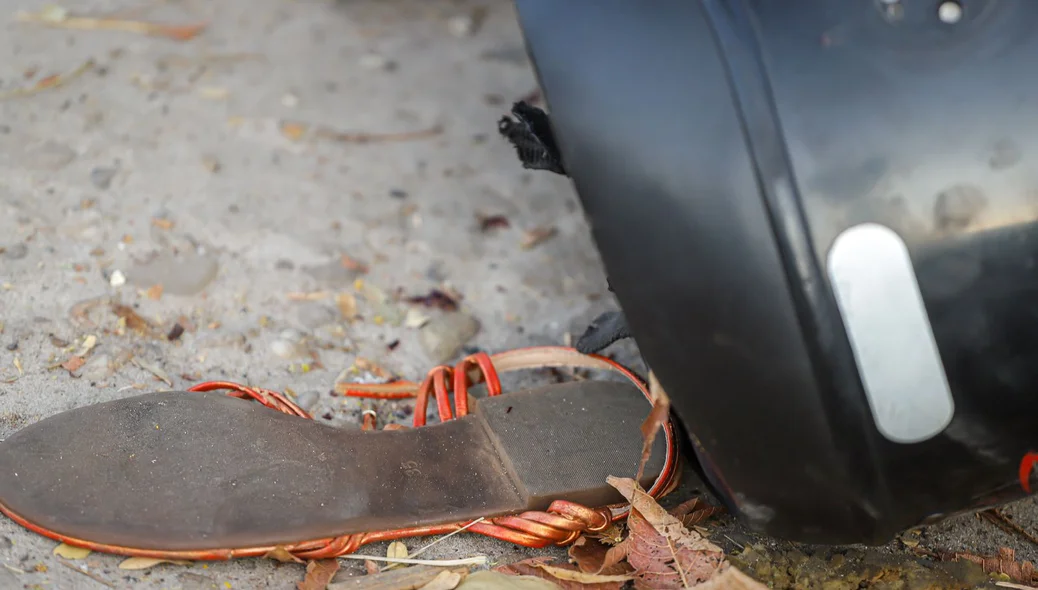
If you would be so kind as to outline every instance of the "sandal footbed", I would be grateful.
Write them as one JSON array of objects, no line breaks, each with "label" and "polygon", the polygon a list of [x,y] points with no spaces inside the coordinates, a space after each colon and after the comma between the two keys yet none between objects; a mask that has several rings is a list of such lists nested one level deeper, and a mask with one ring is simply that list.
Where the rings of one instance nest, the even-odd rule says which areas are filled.
[{"label": "sandal footbed", "polygon": [[[629,383],[582,381],[480,399],[469,416],[416,429],[368,432],[341,429],[268,409],[259,404],[216,393],[161,392],[74,409],[42,420],[0,442],[0,503],[28,522],[60,534],[100,543],[144,549],[197,550],[285,544],[352,533],[440,524],[546,508],[556,498],[596,506],[624,501],[606,482],[607,475],[633,476],[641,453],[640,427],[650,403]],[[659,436],[642,483],[648,486],[664,466],[666,446]]]}]

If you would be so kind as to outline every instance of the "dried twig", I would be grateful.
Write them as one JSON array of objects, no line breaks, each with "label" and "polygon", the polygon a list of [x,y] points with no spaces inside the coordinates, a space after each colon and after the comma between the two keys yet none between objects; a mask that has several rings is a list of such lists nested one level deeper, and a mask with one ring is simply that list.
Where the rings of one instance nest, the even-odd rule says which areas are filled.
[{"label": "dried twig", "polygon": [[59,28],[82,30],[106,30],[135,33],[150,36],[163,37],[180,41],[190,40],[198,35],[206,28],[207,24],[181,25],[172,25],[157,23],[114,18],[106,18],[79,16],[71,16],[65,10],[58,8],[37,13],[21,12],[17,13],[16,19],[21,22],[39,24]]},{"label": "dried twig", "polygon": [[319,137],[345,143],[356,143],[360,144],[394,142],[410,141],[429,138],[442,134],[443,128],[440,124],[429,128],[415,131],[378,133],[374,132],[342,132],[326,128],[318,128],[315,134]]},{"label": "dried twig", "polygon": [[486,564],[488,560],[485,555],[479,555],[468,558],[445,560],[426,560],[410,558],[394,558],[377,556],[352,554],[339,556],[340,559],[369,560],[377,562],[398,563],[418,565],[426,565],[444,567],[448,567],[474,565],[482,565]]},{"label": "dried twig", "polygon": [[76,572],[86,576],[92,579],[98,583],[109,588],[115,588],[115,586],[91,572],[83,570],[71,563],[59,558],[58,562],[62,565]]},{"label": "dried twig", "polygon": [[23,97],[33,95],[43,91],[59,87],[78,77],[94,67],[95,63],[93,60],[88,60],[73,70],[63,74],[56,74],[44,77],[30,86],[13,89],[0,94],[0,100],[4,100]]},{"label": "dried twig", "polygon": [[980,516],[999,527],[1008,532],[1017,534],[1033,544],[1038,545],[1038,537],[1028,531],[1010,519],[999,509],[993,508],[979,513]]}]

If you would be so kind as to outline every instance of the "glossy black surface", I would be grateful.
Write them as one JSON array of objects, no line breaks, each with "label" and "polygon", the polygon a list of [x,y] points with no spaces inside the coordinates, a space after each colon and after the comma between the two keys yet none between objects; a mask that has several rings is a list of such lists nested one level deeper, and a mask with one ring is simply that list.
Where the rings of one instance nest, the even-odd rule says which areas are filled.
[{"label": "glossy black surface", "polygon": [[[776,536],[822,543],[880,542],[930,516],[1021,496],[1017,468],[1024,453],[1038,449],[1038,226],[1038,77],[1028,74],[1038,59],[1038,2],[1019,0],[962,1],[961,21],[941,22],[937,2],[906,2],[893,7],[865,0],[729,1],[516,0],[520,22],[546,98],[564,162],[584,205],[613,286],[642,352],[663,383],[730,505],[752,526]],[[827,250],[840,231],[863,222],[881,222],[898,232],[908,245],[956,404],[955,418],[943,433],[923,443],[907,445],[885,441],[874,426],[825,272]]]}]

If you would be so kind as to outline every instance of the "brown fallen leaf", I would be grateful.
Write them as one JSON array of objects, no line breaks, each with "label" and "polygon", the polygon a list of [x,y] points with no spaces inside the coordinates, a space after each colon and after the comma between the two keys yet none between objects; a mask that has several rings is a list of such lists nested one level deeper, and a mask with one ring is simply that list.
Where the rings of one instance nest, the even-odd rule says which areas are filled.
[{"label": "brown fallen leaf", "polygon": [[635,582],[636,588],[660,590],[689,587],[707,580],[716,575],[724,563],[724,555],[721,549],[695,531],[687,529],[680,520],[666,511],[632,479],[611,477],[606,480],[631,503],[631,511],[628,518],[629,536],[625,541],[628,563],[635,568],[637,578]]},{"label": "brown fallen leaf", "polygon": [[287,563],[291,562],[298,563],[304,563],[304,561],[291,553],[283,546],[278,546],[263,555],[264,558],[276,560],[283,563]]},{"label": "brown fallen leaf", "polygon": [[980,565],[986,573],[1004,574],[1009,576],[1013,581],[1024,583],[1032,583],[1038,580],[1038,573],[1033,563],[1029,561],[1017,562],[1015,555],[1015,551],[1010,548],[1003,547],[998,549],[998,555],[994,556],[979,555],[967,552],[948,552],[940,555],[943,560],[966,560]]},{"label": "brown fallen leaf", "polygon": [[70,358],[61,364],[61,367],[68,371],[70,374],[75,372],[79,370],[86,362],[84,358],[79,356],[71,356]]},{"label": "brown fallen leaf", "polygon": [[767,586],[755,580],[733,566],[727,566],[722,572],[710,579],[694,587],[700,590],[769,590]]},{"label": "brown fallen leaf", "polygon": [[623,561],[627,556],[628,545],[622,543],[616,546],[611,547],[594,538],[582,536],[569,546],[568,553],[569,557],[575,562],[580,570],[584,572],[597,574],[601,573],[614,574],[623,573],[633,569]]},{"label": "brown fallen leaf", "polygon": [[453,590],[459,585],[463,578],[462,574],[452,571],[442,571],[432,580],[418,589],[421,590]]},{"label": "brown fallen leaf", "polygon": [[407,303],[426,306],[424,307],[437,308],[449,312],[453,312],[459,309],[458,301],[451,295],[439,289],[432,289],[425,295],[413,296],[406,299]]},{"label": "brown fallen leaf", "polygon": [[51,7],[39,13],[18,12],[17,19],[21,22],[35,23],[58,28],[81,30],[106,30],[135,33],[150,36],[163,37],[179,41],[186,41],[192,39],[198,35],[206,28],[206,24],[184,25],[172,25],[157,23],[110,18],[103,18],[69,15],[67,11],[59,7]]},{"label": "brown fallen leaf", "polygon": [[342,580],[329,585],[327,590],[417,590],[436,579],[444,571],[457,573],[463,580],[468,573],[468,569],[463,567],[444,569],[446,568],[424,565],[413,565],[409,567],[379,573],[377,565],[373,563],[375,572],[368,575],[347,577]]},{"label": "brown fallen leaf", "polygon": [[338,560],[334,559],[311,560],[307,565],[305,579],[297,584],[297,590],[325,590],[331,582],[340,567]]},{"label": "brown fallen leaf", "polygon": [[595,576],[583,572],[568,564],[556,563],[549,557],[537,557],[496,567],[493,571],[516,576],[532,576],[548,581],[565,590],[619,590],[629,578],[624,576],[622,581],[600,581],[592,583],[586,583],[569,579],[562,579],[553,574],[559,570],[568,570],[569,574],[563,575],[576,575]]},{"label": "brown fallen leaf", "polygon": [[724,513],[725,509],[721,506],[717,506],[709,504],[701,498],[697,497],[687,501],[670,510],[669,513],[679,519],[686,528],[690,528],[703,522],[717,514]]},{"label": "brown fallen leaf", "polygon": [[153,331],[153,327],[152,323],[141,316],[131,307],[122,304],[112,303],[111,308],[113,313],[125,322],[125,327],[142,335],[150,335]]},{"label": "brown fallen leaf", "polygon": [[555,236],[559,230],[554,226],[543,226],[534,228],[525,232],[520,245],[522,249],[531,249],[541,243]]},{"label": "brown fallen leaf", "polygon": [[340,254],[340,260],[341,266],[345,269],[363,274],[368,272],[369,268],[366,264],[355,259],[345,254]]}]

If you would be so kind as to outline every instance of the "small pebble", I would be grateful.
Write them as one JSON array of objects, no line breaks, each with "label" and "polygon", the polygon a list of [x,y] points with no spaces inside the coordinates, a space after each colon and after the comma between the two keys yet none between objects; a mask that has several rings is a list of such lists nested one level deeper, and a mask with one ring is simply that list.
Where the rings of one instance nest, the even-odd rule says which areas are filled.
[{"label": "small pebble", "polygon": [[473,317],[463,313],[449,313],[433,319],[426,323],[420,332],[420,340],[423,347],[434,363],[441,364],[452,360],[465,344],[477,334],[480,328],[480,322]]},{"label": "small pebble", "polygon": [[456,37],[468,37],[474,34],[476,27],[476,20],[470,15],[457,15],[450,18],[447,23],[450,33]]},{"label": "small pebble", "polygon": [[53,171],[63,168],[70,163],[77,157],[77,153],[70,146],[56,142],[51,140],[29,148],[25,152],[26,163],[30,166]]},{"label": "small pebble", "polygon": [[12,341],[6,346],[7,350],[11,351],[15,351],[19,349],[19,345],[17,341]]},{"label": "small pebble", "polygon": [[91,183],[97,188],[104,191],[110,187],[117,170],[113,168],[98,167],[91,170],[90,175]]},{"label": "small pebble", "polygon": [[22,243],[16,243],[4,249],[3,254],[4,257],[10,260],[17,260],[25,258],[28,253],[28,248],[26,244]]},{"label": "small pebble", "polygon": [[123,272],[119,270],[116,270],[111,273],[109,281],[111,286],[117,288],[122,286],[126,284],[127,280]]},{"label": "small pebble", "polygon": [[408,193],[403,190],[399,189],[390,189],[389,194],[392,198],[403,199],[408,197]]}]

